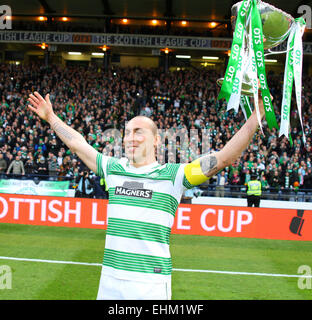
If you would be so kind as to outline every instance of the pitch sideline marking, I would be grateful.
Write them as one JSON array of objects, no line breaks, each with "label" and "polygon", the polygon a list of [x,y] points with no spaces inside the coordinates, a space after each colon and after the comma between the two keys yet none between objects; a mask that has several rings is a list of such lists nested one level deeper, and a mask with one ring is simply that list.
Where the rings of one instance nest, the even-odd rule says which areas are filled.
[{"label": "pitch sideline marking", "polygon": [[[278,277],[307,278],[312,278],[312,275],[293,275],[283,274],[261,273],[242,272],[228,271],[211,270],[193,269],[181,269],[173,268],[172,271],[185,272],[211,273],[220,274],[243,275],[257,276]],[[85,265],[88,266],[102,266],[102,264],[98,263],[90,263],[82,262],[66,261],[50,260],[38,259],[22,258],[14,257],[10,257],[0,256],[0,259],[5,260],[23,261],[34,262],[52,263],[59,264]]]}]

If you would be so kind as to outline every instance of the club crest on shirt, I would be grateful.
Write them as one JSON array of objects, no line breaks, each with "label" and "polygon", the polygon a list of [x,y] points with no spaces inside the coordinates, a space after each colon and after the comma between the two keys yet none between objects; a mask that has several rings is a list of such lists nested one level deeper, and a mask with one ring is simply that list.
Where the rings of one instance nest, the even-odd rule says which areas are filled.
[{"label": "club crest on shirt", "polygon": [[115,191],[115,195],[122,196],[136,197],[139,198],[151,199],[153,191],[148,189],[144,189],[144,184],[139,182],[131,181],[125,181],[123,185],[124,186],[116,186]]}]

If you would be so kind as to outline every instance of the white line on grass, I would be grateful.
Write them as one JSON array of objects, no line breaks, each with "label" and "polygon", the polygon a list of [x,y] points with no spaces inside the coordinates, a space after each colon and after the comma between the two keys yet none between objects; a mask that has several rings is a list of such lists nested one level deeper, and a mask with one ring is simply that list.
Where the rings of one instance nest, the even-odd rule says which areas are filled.
[{"label": "white line on grass", "polygon": [[[300,277],[301,278],[312,278],[312,275],[293,275],[283,274],[261,273],[242,272],[228,271],[211,270],[191,269],[180,269],[174,268],[171,270],[181,272],[187,272],[210,273],[220,274],[241,275],[258,276],[277,277],[289,277],[296,278]],[[98,263],[75,262],[73,261],[64,261],[52,260],[34,259],[26,258],[10,257],[0,256],[0,259],[5,260],[23,261],[34,262],[52,263],[59,264],[85,265],[88,266],[102,266],[102,264]]]},{"label": "white line on grass", "polygon": [[281,274],[261,273],[242,272],[228,271],[209,270],[205,270],[187,269],[174,269],[174,268],[171,270],[177,271],[190,272],[209,273],[223,274],[240,275],[262,276],[273,277],[294,277],[294,278],[298,277],[303,278],[301,277],[308,278],[312,278],[312,275],[308,276],[304,275],[295,275]]},{"label": "white line on grass", "polygon": [[24,258],[10,257],[0,256],[0,259],[5,260],[23,261],[36,262],[50,263],[61,264],[67,264],[82,265],[97,266],[101,266],[101,264],[97,263],[76,262],[72,261],[64,261],[52,260],[34,259]]}]

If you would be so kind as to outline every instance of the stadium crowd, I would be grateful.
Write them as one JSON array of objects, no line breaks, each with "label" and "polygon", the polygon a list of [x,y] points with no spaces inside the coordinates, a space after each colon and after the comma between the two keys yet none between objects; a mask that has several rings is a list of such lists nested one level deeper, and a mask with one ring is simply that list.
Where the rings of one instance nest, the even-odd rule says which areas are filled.
[{"label": "stadium crowd", "polygon": [[[62,143],[46,123],[42,121],[27,108],[27,99],[30,92],[38,91],[44,95],[49,92],[54,109],[60,118],[83,134],[89,143],[99,151],[119,157],[123,155],[122,148],[114,147],[116,137],[111,136],[108,129],[117,129],[122,137],[125,123],[135,115],[142,114],[149,116],[157,123],[159,129],[185,132],[189,134],[191,129],[197,129],[199,141],[191,140],[186,152],[178,138],[175,154],[166,153],[159,156],[158,161],[191,161],[203,153],[221,149],[246,120],[242,112],[226,111],[226,103],[217,99],[219,88],[215,82],[221,75],[214,70],[198,69],[194,68],[165,73],[162,69],[125,68],[112,67],[106,73],[95,66],[72,66],[64,67],[53,65],[47,67],[38,64],[18,65],[0,64],[0,103],[0,174],[2,178],[6,176],[38,177],[42,179],[71,179],[77,183],[87,169]],[[286,191],[300,189],[312,189],[311,132],[312,120],[312,79],[304,75],[303,104],[303,124],[307,142],[303,145],[302,132],[295,101],[292,101],[291,118],[291,133],[293,144],[285,137],[279,138],[277,129],[268,130],[264,121],[264,136],[258,131],[250,145],[239,160],[209,181],[210,184],[221,185],[244,186],[248,181],[252,173],[256,173],[261,181],[264,190]],[[268,81],[278,122],[282,95],[282,74],[268,73]],[[169,151],[172,140],[168,139],[164,145],[165,151]],[[203,142],[209,134],[209,148]]]}]

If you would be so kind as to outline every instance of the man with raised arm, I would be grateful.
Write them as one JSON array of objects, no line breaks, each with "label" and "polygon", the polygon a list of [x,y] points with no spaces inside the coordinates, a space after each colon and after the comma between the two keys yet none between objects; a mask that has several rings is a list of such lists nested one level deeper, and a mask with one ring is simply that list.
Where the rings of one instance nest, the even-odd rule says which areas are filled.
[{"label": "man with raised arm", "polygon": [[[169,238],[175,214],[183,192],[187,189],[204,182],[212,176],[238,159],[249,144],[258,127],[257,114],[253,113],[242,127],[220,151],[203,156],[188,164],[181,164],[169,163],[162,165],[156,161],[156,149],[160,141],[156,125],[151,119],[144,116],[136,116],[127,123],[123,140],[124,144],[126,157],[122,158],[109,157],[97,152],[94,148],[87,143],[83,136],[63,122],[54,112],[48,94],[43,98],[37,91],[29,96],[30,103],[29,108],[41,118],[49,123],[51,127],[67,147],[74,153],[94,172],[105,179],[109,190],[109,202],[107,209],[108,225],[107,229],[103,263],[97,298],[112,300],[130,299],[167,300],[171,299],[171,276],[172,266],[169,248]],[[263,103],[260,98],[261,117],[264,115]]]}]

